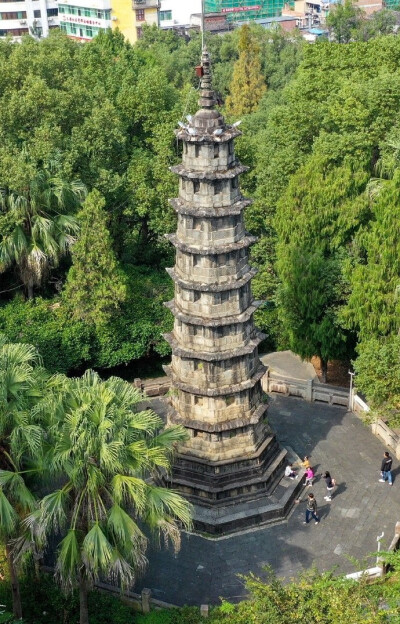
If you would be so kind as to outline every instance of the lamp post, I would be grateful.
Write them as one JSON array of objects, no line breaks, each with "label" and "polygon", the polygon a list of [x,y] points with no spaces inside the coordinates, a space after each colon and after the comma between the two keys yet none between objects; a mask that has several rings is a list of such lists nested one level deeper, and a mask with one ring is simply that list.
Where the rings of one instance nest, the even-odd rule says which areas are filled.
[{"label": "lamp post", "polygon": [[350,376],[350,385],[349,400],[349,404],[348,406],[350,411],[353,411],[353,378],[355,374],[354,372],[348,371],[348,372]]}]

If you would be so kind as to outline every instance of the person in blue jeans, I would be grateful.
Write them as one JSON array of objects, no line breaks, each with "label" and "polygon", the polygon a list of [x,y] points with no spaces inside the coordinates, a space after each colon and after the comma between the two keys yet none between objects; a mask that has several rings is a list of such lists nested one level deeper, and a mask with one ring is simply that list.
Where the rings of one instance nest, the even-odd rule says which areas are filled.
[{"label": "person in blue jeans", "polygon": [[393,485],[391,469],[392,467],[392,459],[389,453],[390,452],[385,451],[381,466],[381,477],[378,481],[383,482],[388,481],[389,485]]},{"label": "person in blue jeans", "polygon": [[320,519],[317,514],[317,503],[313,493],[309,493],[308,496],[307,501],[306,516],[305,520],[302,524],[308,524],[310,521],[311,517],[313,517],[315,521],[315,524],[319,524],[320,520]]}]

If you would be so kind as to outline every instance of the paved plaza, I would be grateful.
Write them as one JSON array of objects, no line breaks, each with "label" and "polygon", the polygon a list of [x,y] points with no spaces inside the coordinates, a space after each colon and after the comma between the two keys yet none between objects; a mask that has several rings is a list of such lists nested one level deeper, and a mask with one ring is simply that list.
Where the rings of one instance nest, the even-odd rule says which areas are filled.
[{"label": "paved plaza", "polygon": [[[234,601],[242,600],[247,594],[242,580],[238,575],[253,572],[262,576],[265,565],[271,566],[278,576],[289,579],[315,564],[321,571],[335,567],[342,572],[351,572],[374,563],[374,558],[367,560],[365,556],[377,550],[376,536],[384,532],[383,548],[387,547],[393,537],[395,524],[400,518],[400,474],[398,462],[394,461],[394,486],[378,482],[380,465],[385,447],[358,418],[344,409],[273,394],[270,398],[269,420],[281,444],[292,449],[300,456],[309,455],[318,475],[325,470],[329,470],[338,483],[332,502],[325,502],[325,482],[318,476],[313,487],[306,489],[315,493],[322,521],[316,526],[313,521],[307,526],[303,525],[305,510],[305,492],[286,522],[277,525],[251,530],[220,539],[208,539],[195,535],[183,535],[181,551],[175,556],[172,551],[148,549],[149,565],[146,573],[135,588],[137,592],[144,587],[151,588],[154,598],[178,605],[218,604],[221,597]],[[357,559],[360,563],[356,565],[349,557]]]}]

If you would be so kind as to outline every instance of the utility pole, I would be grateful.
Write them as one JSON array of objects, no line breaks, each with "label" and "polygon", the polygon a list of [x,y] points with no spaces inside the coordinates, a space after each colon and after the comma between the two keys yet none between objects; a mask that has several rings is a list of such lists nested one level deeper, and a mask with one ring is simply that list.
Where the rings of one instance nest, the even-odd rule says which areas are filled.
[{"label": "utility pole", "polygon": [[354,372],[348,371],[348,373],[350,376],[350,385],[349,400],[349,404],[348,406],[350,411],[353,411],[353,378],[355,374]]}]

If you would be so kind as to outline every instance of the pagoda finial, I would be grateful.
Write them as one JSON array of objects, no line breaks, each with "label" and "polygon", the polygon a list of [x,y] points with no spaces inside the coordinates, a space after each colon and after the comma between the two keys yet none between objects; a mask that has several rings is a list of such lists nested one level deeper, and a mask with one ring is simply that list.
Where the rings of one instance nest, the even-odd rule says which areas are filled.
[{"label": "pagoda finial", "polygon": [[201,108],[209,109],[213,109],[216,103],[215,93],[214,92],[212,83],[211,64],[209,53],[207,47],[204,45],[203,47],[201,61],[202,74],[200,88],[200,97],[198,103]]}]

